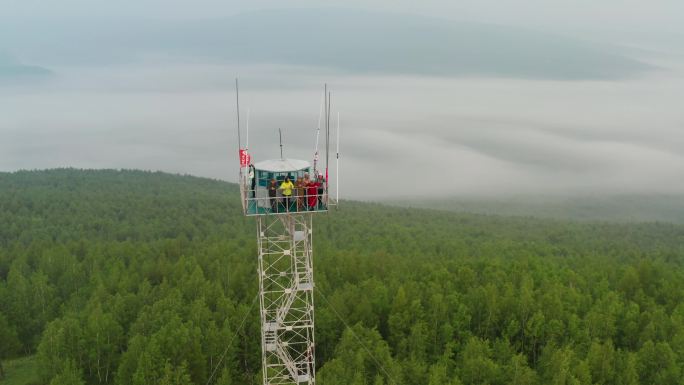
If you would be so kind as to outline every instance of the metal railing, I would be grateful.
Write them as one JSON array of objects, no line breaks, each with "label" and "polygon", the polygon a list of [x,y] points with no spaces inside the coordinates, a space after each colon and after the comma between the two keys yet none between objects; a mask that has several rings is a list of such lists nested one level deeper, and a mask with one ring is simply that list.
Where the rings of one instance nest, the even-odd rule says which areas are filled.
[{"label": "metal railing", "polygon": [[259,215],[314,212],[327,211],[330,203],[328,193],[324,189],[319,191],[315,194],[302,193],[296,189],[292,189],[292,195],[283,195],[280,189],[277,192],[276,196],[269,196],[267,189],[262,187],[251,190],[247,186],[241,185],[242,204],[244,212],[246,216]]}]

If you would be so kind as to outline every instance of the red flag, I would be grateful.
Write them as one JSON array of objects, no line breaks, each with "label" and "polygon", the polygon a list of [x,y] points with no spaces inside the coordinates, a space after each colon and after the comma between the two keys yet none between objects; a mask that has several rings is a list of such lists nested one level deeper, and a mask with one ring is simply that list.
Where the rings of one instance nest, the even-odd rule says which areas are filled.
[{"label": "red flag", "polygon": [[251,162],[251,157],[248,153],[247,150],[240,149],[239,152],[240,166],[243,167],[247,167]]}]

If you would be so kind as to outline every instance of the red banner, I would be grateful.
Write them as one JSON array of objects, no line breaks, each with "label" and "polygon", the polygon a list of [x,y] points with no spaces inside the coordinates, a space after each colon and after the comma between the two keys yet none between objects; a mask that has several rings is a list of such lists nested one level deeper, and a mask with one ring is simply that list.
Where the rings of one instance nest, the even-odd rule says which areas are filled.
[{"label": "red banner", "polygon": [[240,166],[243,167],[247,167],[251,162],[251,157],[248,153],[247,150],[240,149],[239,152]]}]

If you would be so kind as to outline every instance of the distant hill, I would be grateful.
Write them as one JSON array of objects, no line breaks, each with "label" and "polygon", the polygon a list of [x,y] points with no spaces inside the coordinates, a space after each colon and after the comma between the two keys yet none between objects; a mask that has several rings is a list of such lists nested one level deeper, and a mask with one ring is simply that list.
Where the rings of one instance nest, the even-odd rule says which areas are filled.
[{"label": "distant hill", "polygon": [[44,78],[51,76],[54,73],[48,69],[43,67],[23,64],[16,61],[8,55],[0,53],[0,82],[4,82],[22,80]]},{"label": "distant hill", "polygon": [[37,66],[19,65],[4,65],[0,64],[0,80],[24,79],[31,78],[44,78],[53,75],[53,72],[45,68]]}]

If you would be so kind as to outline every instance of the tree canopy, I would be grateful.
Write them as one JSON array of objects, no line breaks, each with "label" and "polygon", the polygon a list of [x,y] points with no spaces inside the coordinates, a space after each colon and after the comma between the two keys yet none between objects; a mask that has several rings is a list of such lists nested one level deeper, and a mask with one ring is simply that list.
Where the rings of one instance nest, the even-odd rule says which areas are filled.
[{"label": "tree canopy", "polygon": [[[317,382],[322,385],[545,384],[684,384],[684,226],[665,223],[604,223],[480,215],[391,207],[368,203],[342,202],[341,209],[314,217]],[[261,371],[259,315],[253,299],[257,294],[255,220],[242,217],[236,185],[215,180],[142,171],[62,169],[0,173],[0,360],[36,353],[45,384],[259,384]]]}]

